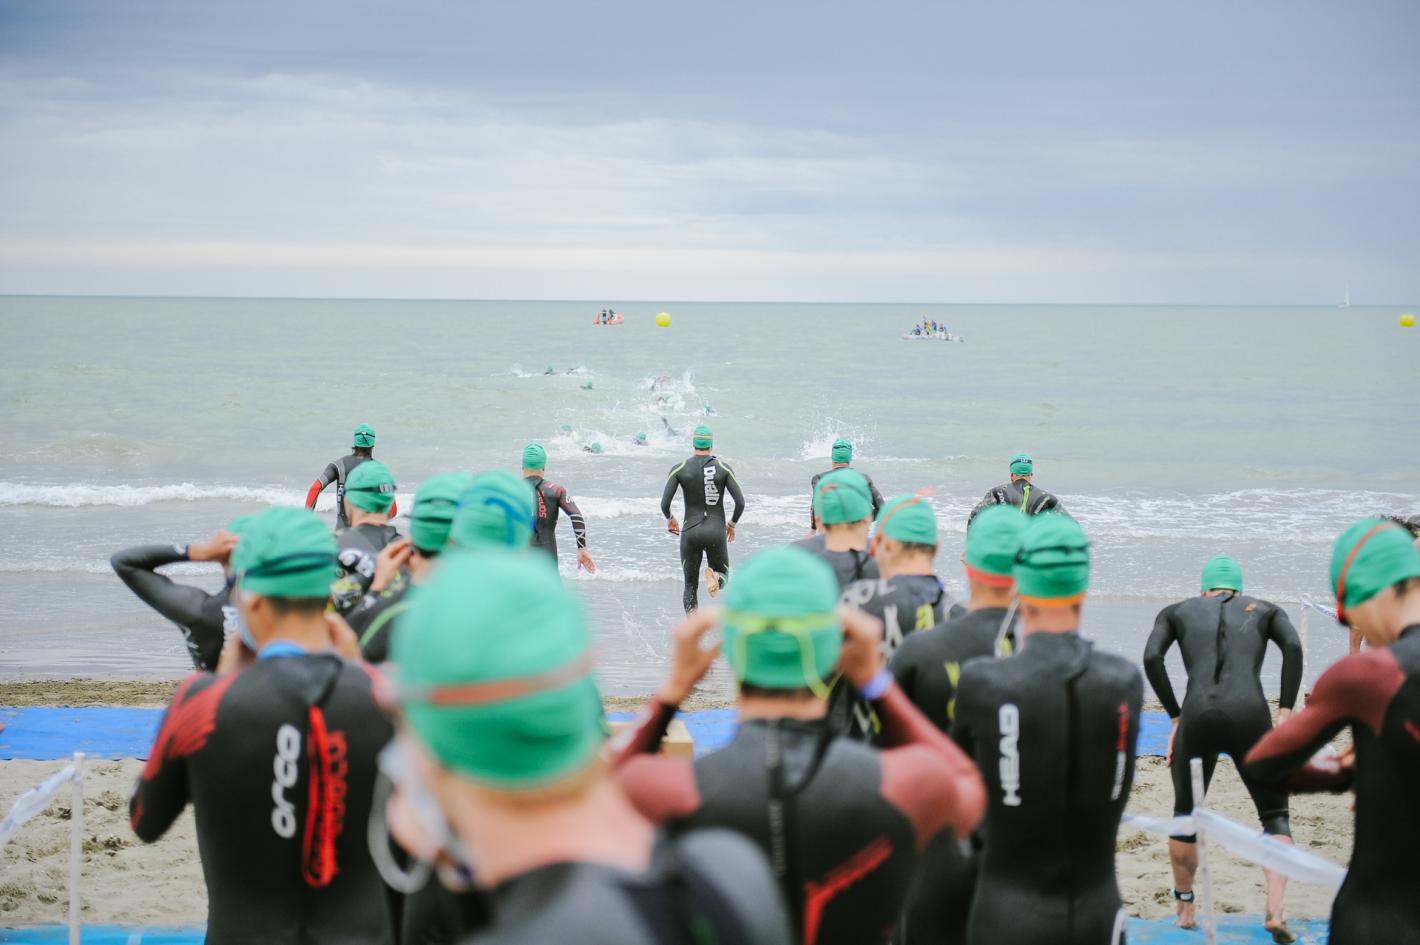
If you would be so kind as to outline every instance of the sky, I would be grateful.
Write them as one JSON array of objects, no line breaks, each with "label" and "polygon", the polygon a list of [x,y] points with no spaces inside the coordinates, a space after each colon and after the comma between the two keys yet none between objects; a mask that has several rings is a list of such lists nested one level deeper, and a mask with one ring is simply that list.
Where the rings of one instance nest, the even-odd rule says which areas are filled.
[{"label": "sky", "polygon": [[1302,304],[1338,302],[1347,287],[1355,304],[1420,303],[1420,3],[1410,0],[1213,2],[798,2],[500,2],[197,2],[0,0],[0,293],[451,298]]}]

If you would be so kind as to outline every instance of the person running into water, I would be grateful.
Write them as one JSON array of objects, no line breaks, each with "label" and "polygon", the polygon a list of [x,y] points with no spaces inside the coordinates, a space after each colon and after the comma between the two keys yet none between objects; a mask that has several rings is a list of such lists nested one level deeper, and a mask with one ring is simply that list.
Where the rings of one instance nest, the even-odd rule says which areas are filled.
[{"label": "person running into water", "polygon": [[232,524],[241,537],[232,553],[233,599],[242,620],[217,674],[195,673],[180,685],[165,715],[130,803],[131,828],[144,843],[160,839],[191,800],[208,898],[207,943],[383,944],[392,939],[390,908],[366,841],[378,752],[392,736],[391,726],[374,702],[371,673],[342,655],[358,655],[347,626],[326,611],[330,579],[336,563],[336,544],[325,524],[305,509],[275,508]]},{"label": "person running into water", "polygon": [[179,583],[155,570],[159,567],[180,562],[215,562],[228,570],[230,556],[238,537],[223,529],[208,539],[183,545],[146,545],[129,548],[112,555],[110,563],[117,576],[147,605],[178,626],[195,669],[206,671],[214,670],[226,638],[236,631],[235,608],[230,605],[229,591],[225,586],[217,593],[208,593],[200,588]]},{"label": "person running into water", "polygon": [[1115,871],[1116,835],[1133,781],[1143,682],[1140,672],[1123,658],[1098,652],[1079,635],[1081,607],[1089,582],[1089,543],[1077,522],[1060,513],[1043,513],[1028,522],[1013,571],[1020,597],[1022,647],[1011,659],[975,660],[961,668],[952,735],[975,758],[986,780],[989,806],[984,825],[979,877],[968,924],[969,945],[1112,945],[1124,941],[1124,917]]},{"label": "person running into water", "polygon": [[[1334,543],[1330,575],[1341,623],[1359,628],[1370,650],[1344,657],[1320,676],[1303,709],[1262,737],[1247,755],[1244,769],[1254,780],[1294,792],[1355,790],[1355,838],[1349,869],[1332,906],[1329,941],[1334,945],[1420,945],[1420,821],[1420,583],[1420,555],[1405,528],[1379,517],[1354,522]],[[1354,746],[1339,758],[1313,758],[1349,725]]]},{"label": "person running into water", "polygon": [[353,524],[334,532],[339,546],[338,559],[339,569],[331,588],[333,608],[343,616],[354,610],[368,593],[379,593],[405,580],[404,568],[377,577],[377,565],[380,552],[399,538],[399,533],[389,522],[395,498],[396,484],[391,471],[381,462],[369,460],[357,467],[347,480],[345,498],[347,519]]},{"label": "person running into water", "polygon": [[[830,470],[816,474],[811,478],[811,503],[810,532],[818,532],[818,522],[812,497],[817,495],[817,487],[823,477],[840,469],[848,468],[852,462],[853,448],[851,441],[838,437],[831,448],[831,466]],[[866,474],[862,474],[867,483],[872,505],[871,514],[875,520],[883,505],[883,497],[871,479]]]},{"label": "person running into water", "polygon": [[[534,529],[533,546],[549,554],[555,563],[558,558],[556,528],[560,511],[565,511],[571,524],[577,547],[578,568],[594,574],[597,569],[588,548],[585,519],[581,511],[570,498],[565,488],[545,479],[546,449],[538,444],[531,444],[523,450],[522,475],[533,489],[536,505],[536,521]],[[598,448],[593,452],[600,452],[600,444],[592,444]]]},{"label": "person running into water", "polygon": [[[936,625],[956,607],[931,567],[937,548],[937,519],[930,503],[924,496],[904,495],[893,498],[881,511],[870,551],[880,570],[880,578],[856,581],[846,586],[841,599],[850,606],[863,610],[884,623],[883,656],[888,660],[909,635]],[[863,739],[875,737],[878,726],[867,703],[855,697],[848,688],[836,683],[830,705],[830,719],[836,730]]]},{"label": "person running into water", "polygon": [[[376,437],[375,430],[370,425],[362,423],[354,429],[352,453],[333,461],[326,466],[322,473],[313,483],[306,498],[305,507],[314,510],[319,496],[332,482],[336,483],[336,524],[338,528],[348,527],[350,523],[344,501],[347,480],[351,472],[360,465],[373,458],[373,450]],[[392,504],[389,513],[391,519],[397,514],[397,506]]]},{"label": "person running into water", "polygon": [[868,538],[871,525],[872,503],[866,478],[855,470],[841,469],[824,476],[818,481],[814,498],[815,519],[822,525],[822,534],[796,542],[795,546],[821,558],[832,567],[841,590],[856,581],[879,578],[879,570],[868,551]]},{"label": "person running into water", "polygon": [[1033,485],[1033,461],[1028,454],[1019,453],[1011,458],[1009,465],[1010,481],[988,491],[969,516],[968,525],[983,509],[996,504],[1012,505],[1027,515],[1033,516],[1048,511],[1066,513],[1058,498],[1050,493]]},{"label": "person running into water", "polygon": [[[677,708],[708,670],[722,647],[705,645],[721,618],[705,611],[694,614],[674,632],[674,665],[617,762],[621,782],[632,802],[652,820],[676,823],[676,828],[729,827],[754,840],[769,857],[795,924],[795,941],[810,945],[869,945],[888,941],[924,844],[945,828],[965,837],[979,821],[984,805],[982,781],[969,759],[914,709],[882,667],[880,622],[860,612],[837,608],[837,583],[827,565],[800,549],[779,547],[757,553],[727,586],[722,649],[739,683],[739,726],[729,746],[695,760],[654,756]],[[884,751],[833,734],[826,723],[826,681],[836,670],[873,704],[884,725]]]},{"label": "person running into water", "polygon": [[[735,541],[737,524],[745,509],[743,493],[731,467],[713,454],[714,435],[710,427],[702,425],[695,428],[692,441],[695,454],[671,470],[662,494],[661,509],[669,534],[680,536],[680,549],[684,580],[683,606],[687,614],[698,606],[699,573],[702,560],[707,562],[706,575],[708,590],[713,597],[729,576],[730,568],[728,542]],[[683,493],[684,525],[672,514],[672,502],[678,489]],[[736,507],[728,524],[725,517],[724,498],[727,491]]]},{"label": "person running into water", "polygon": [[425,586],[392,645],[396,674],[391,694],[399,709],[400,732],[385,764],[399,782],[389,824],[406,848],[426,861],[449,856],[468,867],[493,898],[494,927],[466,941],[472,945],[559,943],[583,945],[650,945],[704,942],[780,945],[789,940],[787,923],[764,858],[752,844],[727,831],[696,831],[672,836],[659,832],[629,803],[611,776],[603,751],[605,726],[594,676],[591,641],[582,606],[541,557],[463,551],[451,554]]},{"label": "person running into water", "polygon": [[[954,717],[957,687],[963,666],[970,660],[994,658],[1000,649],[1008,656],[1012,647],[1001,631],[1015,597],[1012,571],[1026,520],[1014,507],[1002,506],[985,509],[968,530],[964,559],[970,591],[967,613],[908,636],[892,658],[890,668],[905,694],[924,715],[943,732],[950,731]],[[940,837],[924,852],[923,863],[903,917],[904,941],[913,945],[960,945],[966,941],[967,921],[976,884],[977,857],[952,838]]]},{"label": "person running into water", "polygon": [[[1158,616],[1142,658],[1149,682],[1172,722],[1167,763],[1171,767],[1176,817],[1188,816],[1194,808],[1190,759],[1202,758],[1205,790],[1211,779],[1220,753],[1226,752],[1239,766],[1249,750],[1272,726],[1271,714],[1259,676],[1268,643],[1276,644],[1282,655],[1279,721],[1290,716],[1301,684],[1303,656],[1301,641],[1286,614],[1274,604],[1243,595],[1242,569],[1233,558],[1221,554],[1208,561],[1201,576],[1201,595],[1166,607]],[[1195,928],[1193,883],[1198,861],[1195,835],[1176,835],[1169,840],[1179,927]],[[1291,844],[1288,802],[1285,792],[1261,786],[1239,768],[1265,834]],[[1265,927],[1277,943],[1295,942],[1284,920],[1286,876],[1265,870],[1267,890]],[[1179,645],[1188,684],[1181,708],[1165,667],[1166,654],[1175,642]]]}]

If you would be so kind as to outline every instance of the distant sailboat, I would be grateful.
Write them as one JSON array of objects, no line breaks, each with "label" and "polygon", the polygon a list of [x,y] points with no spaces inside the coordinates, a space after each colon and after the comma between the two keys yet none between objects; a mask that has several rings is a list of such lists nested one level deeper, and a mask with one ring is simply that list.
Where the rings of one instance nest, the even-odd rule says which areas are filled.
[{"label": "distant sailboat", "polygon": [[1339,308],[1347,308],[1351,307],[1351,302],[1349,296],[1349,284],[1347,284],[1345,288],[1344,301],[1337,306]]}]

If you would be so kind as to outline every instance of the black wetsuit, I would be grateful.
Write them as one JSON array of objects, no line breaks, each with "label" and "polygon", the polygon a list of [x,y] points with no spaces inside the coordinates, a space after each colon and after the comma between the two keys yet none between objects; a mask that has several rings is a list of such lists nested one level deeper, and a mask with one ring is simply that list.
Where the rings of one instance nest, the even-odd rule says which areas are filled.
[{"label": "black wetsuit", "polygon": [[841,591],[856,581],[875,580],[879,579],[879,570],[876,562],[866,550],[830,551],[826,549],[826,538],[822,535],[816,535],[809,538],[794,542],[793,546],[805,550],[827,562],[833,569]]},{"label": "black wetsuit", "polygon": [[[818,530],[818,523],[813,508],[812,497],[816,492],[818,483],[823,477],[840,468],[851,468],[849,467],[838,467],[816,474],[811,478],[810,491],[811,500],[810,519],[810,530]],[[871,498],[873,519],[876,519],[884,503],[884,499],[872,480],[867,475],[860,472],[867,482]]]},{"label": "black wetsuit", "polygon": [[[1420,627],[1420,623],[1404,629],[1398,639],[1386,648],[1363,651],[1340,660],[1319,678],[1303,709],[1264,736],[1247,756],[1245,767],[1252,779],[1297,791],[1355,791],[1354,845],[1347,875],[1333,903],[1329,934],[1332,945],[1420,945],[1420,804]],[[1308,764],[1313,755],[1349,725],[1355,744],[1355,767],[1326,772]]]},{"label": "black wetsuit", "polygon": [[1057,497],[1025,480],[1015,480],[990,489],[969,515],[967,527],[984,508],[997,504],[1012,505],[1031,517],[1046,511],[1066,512]]},{"label": "black wetsuit", "polygon": [[191,586],[180,584],[155,571],[156,567],[190,560],[186,547],[178,545],[146,545],[122,550],[111,557],[110,564],[121,580],[145,603],[179,627],[195,668],[209,671],[215,669],[226,635],[236,631],[236,612],[229,602],[229,591],[225,588],[214,594]]},{"label": "black wetsuit", "polygon": [[808,945],[867,945],[888,941],[923,845],[951,822],[961,782],[977,783],[970,763],[892,686],[875,706],[885,721],[893,747],[880,751],[833,734],[824,720],[758,719],[741,723],[731,744],[696,760],[653,755],[676,708],[656,701],[617,759],[617,771],[628,798],[652,821],[677,824],[678,828],[728,827],[752,839],[768,856],[790,907],[798,942]]},{"label": "black wetsuit", "polygon": [[397,618],[409,608],[408,592],[414,587],[410,581],[403,581],[377,594],[367,594],[347,616],[347,620],[359,640],[363,658],[374,665],[389,660],[390,642]]},{"label": "black wetsuit", "polygon": [[684,579],[683,604],[687,613],[697,607],[701,562],[706,558],[710,568],[724,580],[728,577],[730,568],[724,502],[726,491],[734,499],[736,506],[731,521],[737,523],[746,508],[743,494],[730,466],[713,455],[695,454],[672,469],[663,492],[661,510],[666,519],[672,517],[671,504],[678,489],[683,493],[684,513],[681,523],[680,548]]},{"label": "black wetsuit", "polygon": [[[899,645],[914,632],[927,629],[947,618],[950,613],[960,610],[935,575],[897,575],[890,579],[875,578],[852,583],[845,587],[841,599],[843,603],[862,610],[883,621],[884,631],[882,648],[885,662],[891,660]],[[851,686],[836,681],[831,695],[828,717],[834,730],[861,740],[869,740],[877,736],[878,726],[868,703],[858,697]]]},{"label": "black wetsuit", "polygon": [[972,945],[1109,945],[1123,941],[1124,916],[1115,873],[1116,834],[1133,781],[1143,682],[1140,672],[1123,658],[1098,652],[1077,634],[1037,634],[1026,638],[1018,653],[1009,659],[978,659],[961,668],[952,735],[975,759],[986,782],[988,799],[978,882],[966,939]]},{"label": "black wetsuit", "polygon": [[308,655],[280,642],[268,647],[256,664],[229,675],[194,674],[180,686],[164,718],[130,804],[131,827],[142,841],[155,842],[192,801],[209,907],[206,942],[210,945],[310,945],[314,943],[383,945],[392,939],[391,917],[384,886],[370,857],[366,836],[379,750],[392,738],[391,724],[373,701],[371,673],[330,653]]},{"label": "black wetsuit", "polygon": [[308,495],[307,508],[314,508],[316,496],[334,481],[336,485],[336,527],[341,528],[348,527],[350,523],[347,517],[344,503],[345,485],[349,475],[357,466],[373,457],[357,453],[353,453],[328,463]]},{"label": "black wetsuit", "polygon": [[578,550],[588,547],[585,519],[581,511],[568,495],[566,489],[539,476],[528,476],[527,480],[533,489],[536,498],[534,533],[532,540],[532,547],[541,549],[551,554],[555,561],[557,557],[557,546],[556,529],[560,511],[565,511],[571,521]]},{"label": "black wetsuit", "polygon": [[[1283,652],[1279,706],[1293,708],[1301,682],[1303,656],[1300,640],[1285,612],[1271,603],[1242,595],[1229,594],[1215,597],[1194,597],[1166,607],[1158,616],[1142,657],[1149,682],[1170,718],[1180,720],[1174,738],[1172,772],[1176,816],[1190,813],[1194,806],[1189,759],[1202,758],[1205,786],[1210,783],[1219,753],[1227,753],[1236,763],[1266,833],[1290,836],[1287,794],[1255,783],[1241,767],[1241,761],[1256,742],[1272,727],[1271,714],[1259,677],[1269,640]],[[1188,680],[1183,706],[1179,706],[1165,666],[1166,653],[1176,641],[1179,646]],[[1178,836],[1189,843],[1193,836]]]},{"label": "black wetsuit", "polygon": [[465,945],[784,945],[789,941],[787,921],[763,856],[749,843],[727,831],[698,831],[673,840],[659,835],[649,867],[643,873],[588,863],[559,863],[542,867],[507,880],[493,891],[496,924],[490,930],[465,941]]},{"label": "black wetsuit", "polygon": [[[999,637],[1005,656],[1013,650],[1014,637],[1000,633],[1007,608],[980,608],[908,637],[892,658],[890,669],[908,697],[929,720],[945,733],[951,730],[955,709],[956,690],[962,668],[969,660],[996,657]],[[977,863],[975,852],[964,851],[955,838],[939,837],[927,849],[903,915],[904,945],[958,945],[965,942],[970,906],[976,885]]]},{"label": "black wetsuit", "polygon": [[[336,537],[338,544],[338,572],[333,578],[331,598],[337,612],[345,615],[355,610],[367,595],[375,574],[377,558],[381,550],[401,536],[393,525],[365,523],[360,525],[336,530]],[[405,580],[403,569],[401,575],[391,584],[391,588]]]}]

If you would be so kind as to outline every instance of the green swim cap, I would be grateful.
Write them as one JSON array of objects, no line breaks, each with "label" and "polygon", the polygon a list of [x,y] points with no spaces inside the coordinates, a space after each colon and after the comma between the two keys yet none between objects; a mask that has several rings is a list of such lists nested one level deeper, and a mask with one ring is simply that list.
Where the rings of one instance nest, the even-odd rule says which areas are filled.
[{"label": "green swim cap", "polygon": [[1011,458],[1009,466],[1010,473],[1014,475],[1028,476],[1033,474],[1033,461],[1029,455],[1024,453],[1018,453]]},{"label": "green swim cap", "polygon": [[1206,592],[1215,589],[1228,589],[1241,593],[1243,589],[1243,579],[1240,564],[1230,556],[1218,555],[1209,560],[1204,566],[1201,576],[1201,590]]},{"label": "green swim cap", "polygon": [[1025,527],[1013,572],[1021,599],[1034,604],[1062,606],[1079,602],[1085,595],[1089,582],[1089,543],[1079,524],[1069,516],[1056,512],[1044,512],[1029,519]]},{"label": "green swim cap", "polygon": [[832,471],[821,477],[815,490],[813,504],[815,516],[821,524],[832,524],[858,522],[872,517],[872,500],[866,477],[854,470],[845,468]]},{"label": "green swim cap", "polygon": [[599,441],[592,443],[589,448],[590,452],[594,454],[600,454],[604,451],[602,445]]},{"label": "green swim cap", "polygon": [[593,677],[589,635],[581,606],[551,567],[529,556],[473,551],[453,551],[419,592],[419,604],[404,614],[392,644],[397,695],[409,726],[440,762],[471,779],[499,789],[526,789],[553,783],[581,769],[595,757],[604,739],[600,698]]},{"label": "green swim cap", "polygon": [[937,545],[937,521],[933,507],[924,496],[905,494],[889,499],[880,510],[877,520],[878,534],[899,541],[927,545]]},{"label": "green swim cap", "polygon": [[356,467],[347,477],[345,491],[346,498],[356,507],[367,512],[383,513],[388,511],[395,499],[396,483],[391,471],[383,464],[374,460],[367,460]]},{"label": "green swim cap", "polygon": [[1020,550],[1027,519],[1014,505],[992,505],[981,511],[970,524],[966,538],[965,561],[968,574],[972,579],[989,586],[1008,587],[1013,583],[1013,570],[1016,558]]},{"label": "green swim cap", "polygon": [[534,443],[527,446],[523,452],[522,464],[524,469],[539,470],[546,469],[546,449],[539,444]]},{"label": "green swim cap", "polygon": [[241,536],[231,556],[232,571],[244,591],[267,597],[284,598],[326,598],[337,571],[337,543],[330,531],[315,514],[303,508],[277,507],[235,520],[231,526]]},{"label": "green swim cap", "polygon": [[642,431],[637,433],[635,438],[638,443],[645,443],[648,437],[646,432]]},{"label": "green swim cap", "polygon": [[831,450],[831,460],[835,463],[847,463],[851,462],[853,451],[853,447],[851,442],[844,438],[838,438],[833,444]]},{"label": "green swim cap", "polygon": [[1420,575],[1420,553],[1407,529],[1386,518],[1370,517],[1354,523],[1339,536],[1334,545],[1330,573],[1332,586],[1337,600],[1338,619],[1345,619],[1345,609],[1362,604],[1389,586],[1406,579]]},{"label": "green swim cap", "polygon": [[430,477],[421,484],[415,495],[410,517],[410,538],[415,547],[424,552],[437,552],[443,549],[448,540],[460,496],[473,485],[474,475],[462,472],[448,472]]},{"label": "green swim cap", "polygon": [[353,433],[353,447],[369,448],[374,446],[376,435],[374,428],[368,424],[362,423],[356,427]]},{"label": "green swim cap", "polygon": [[727,587],[723,653],[739,681],[775,690],[810,687],[820,695],[827,694],[823,682],[834,670],[841,650],[842,630],[836,610],[839,593],[837,581],[827,562],[801,549],[781,546],[756,553],[739,569]]},{"label": "green swim cap", "polygon": [[450,538],[453,543],[463,548],[490,547],[524,549],[530,544],[535,516],[533,491],[527,481],[509,472],[497,470],[477,475],[469,488],[459,498]]},{"label": "green swim cap", "polygon": [[713,447],[713,431],[707,425],[698,425],[693,432],[693,444],[694,448],[699,450],[710,449]]}]

